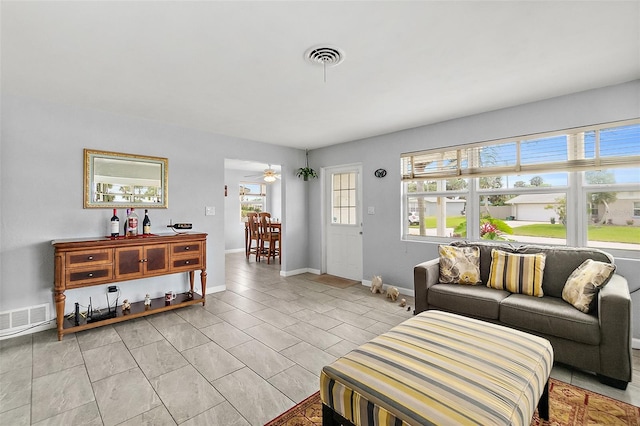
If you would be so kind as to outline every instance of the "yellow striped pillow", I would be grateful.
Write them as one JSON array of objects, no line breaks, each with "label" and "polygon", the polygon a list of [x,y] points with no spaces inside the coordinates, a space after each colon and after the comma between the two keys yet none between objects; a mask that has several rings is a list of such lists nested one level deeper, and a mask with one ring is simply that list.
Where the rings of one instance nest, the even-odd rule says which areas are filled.
[{"label": "yellow striped pillow", "polygon": [[493,288],[506,290],[512,293],[519,293],[539,297],[543,297],[542,282],[546,256],[544,253],[532,254],[514,254],[494,249],[491,253],[492,259],[489,278],[487,286]]}]

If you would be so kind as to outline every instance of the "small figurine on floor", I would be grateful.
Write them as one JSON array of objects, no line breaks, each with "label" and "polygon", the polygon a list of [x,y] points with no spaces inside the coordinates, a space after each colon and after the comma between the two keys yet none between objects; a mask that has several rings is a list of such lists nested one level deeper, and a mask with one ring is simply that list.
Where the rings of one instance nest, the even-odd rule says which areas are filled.
[{"label": "small figurine on floor", "polygon": [[128,299],[124,299],[122,303],[122,312],[129,311],[131,307],[130,301],[129,303]]},{"label": "small figurine on floor", "polygon": [[406,298],[405,300],[404,298],[400,300],[400,302],[399,306],[401,307],[405,307],[406,305]]},{"label": "small figurine on floor", "polygon": [[399,293],[399,291],[397,287],[388,287],[386,291],[386,297],[390,299],[394,302],[397,300]]},{"label": "small figurine on floor", "polygon": [[382,293],[382,289],[383,285],[381,276],[374,276],[372,280],[371,288],[371,292],[375,294],[378,293]]},{"label": "small figurine on floor", "polygon": [[145,307],[145,311],[146,310],[150,309],[151,305],[151,299],[149,294],[146,294],[144,302]]}]

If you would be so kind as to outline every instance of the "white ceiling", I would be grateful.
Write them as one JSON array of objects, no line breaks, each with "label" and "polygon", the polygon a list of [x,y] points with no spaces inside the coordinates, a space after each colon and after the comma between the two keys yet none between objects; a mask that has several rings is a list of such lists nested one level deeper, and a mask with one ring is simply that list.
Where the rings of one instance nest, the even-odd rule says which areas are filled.
[{"label": "white ceiling", "polygon": [[281,173],[281,166],[276,164],[271,164],[263,163],[252,161],[236,159],[225,159],[225,169],[232,170],[239,170],[248,172],[252,172],[258,176],[268,169],[272,169],[277,174]]},{"label": "white ceiling", "polygon": [[[156,120],[191,128],[299,148],[315,148],[640,78],[640,1],[374,1],[183,2],[135,1],[17,2],[1,1],[1,83],[3,92]],[[343,63],[327,71],[327,83],[323,83],[323,67],[304,61],[304,51],[321,43],[339,47],[347,54]]]}]

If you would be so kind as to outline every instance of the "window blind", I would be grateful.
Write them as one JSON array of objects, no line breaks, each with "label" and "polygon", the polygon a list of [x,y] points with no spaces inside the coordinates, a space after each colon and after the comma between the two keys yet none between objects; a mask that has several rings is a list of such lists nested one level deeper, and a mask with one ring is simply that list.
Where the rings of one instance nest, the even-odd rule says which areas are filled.
[{"label": "window blind", "polygon": [[451,148],[405,153],[401,154],[402,180],[439,179],[462,177],[489,176],[562,171],[577,171],[640,166],[640,119],[625,121],[562,131],[537,134],[520,137],[459,146]]}]

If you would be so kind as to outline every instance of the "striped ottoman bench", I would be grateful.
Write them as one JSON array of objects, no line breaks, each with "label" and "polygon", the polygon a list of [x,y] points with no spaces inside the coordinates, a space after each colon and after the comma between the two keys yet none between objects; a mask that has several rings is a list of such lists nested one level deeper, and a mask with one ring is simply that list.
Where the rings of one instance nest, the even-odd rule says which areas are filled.
[{"label": "striped ottoman bench", "polygon": [[494,324],[439,311],[426,311],[402,323],[323,368],[320,379],[320,392],[323,405],[323,425],[442,425],[465,424],[492,425],[529,425],[537,405],[541,418],[548,419],[548,398],[547,385],[553,362],[553,351],[549,342],[542,338]]}]

